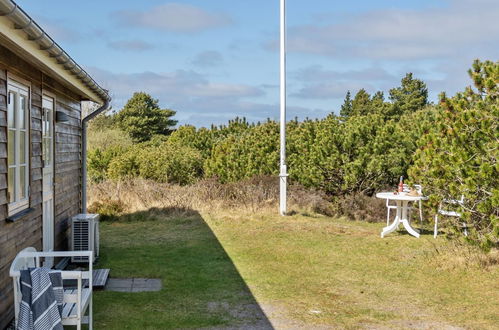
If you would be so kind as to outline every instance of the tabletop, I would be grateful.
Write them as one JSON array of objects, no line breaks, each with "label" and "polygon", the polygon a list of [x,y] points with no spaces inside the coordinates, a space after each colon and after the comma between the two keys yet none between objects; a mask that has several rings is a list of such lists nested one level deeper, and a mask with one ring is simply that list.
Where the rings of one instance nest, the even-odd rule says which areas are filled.
[{"label": "tabletop", "polygon": [[425,200],[429,198],[425,196],[412,196],[406,195],[408,194],[404,192],[396,194],[392,192],[381,192],[376,194],[376,197],[382,199],[397,200],[408,201],[412,201]]}]

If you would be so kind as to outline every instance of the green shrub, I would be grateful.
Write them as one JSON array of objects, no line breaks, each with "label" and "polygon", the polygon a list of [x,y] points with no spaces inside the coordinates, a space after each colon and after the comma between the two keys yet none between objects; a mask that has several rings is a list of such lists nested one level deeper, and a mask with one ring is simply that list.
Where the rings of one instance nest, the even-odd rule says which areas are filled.
[{"label": "green shrub", "polygon": [[112,146],[105,149],[98,148],[89,150],[87,154],[87,169],[88,177],[91,182],[100,182],[108,178],[108,171],[110,164],[113,160],[126,152],[127,148],[120,146]]},{"label": "green shrub", "polygon": [[230,134],[213,148],[211,156],[205,163],[205,172],[208,177],[217,177],[223,182],[232,182],[258,175],[275,175],[278,173],[279,159],[278,144],[279,146],[279,131],[277,123],[273,121],[269,121],[265,123],[245,129],[241,135]]},{"label": "green shrub", "polygon": [[124,148],[132,147],[133,143],[132,139],[124,132],[119,129],[115,128],[109,128],[111,129],[95,130],[89,130],[88,138],[88,142],[87,142],[89,150],[98,148],[102,150],[112,147],[120,146]]},{"label": "green shrub", "polygon": [[346,120],[332,115],[322,120],[307,121],[300,123],[288,133],[288,158],[290,178],[307,187],[316,187],[332,195],[342,195],[357,192],[371,194],[381,187],[395,183],[400,176],[405,174],[411,162],[411,157],[416,147],[416,142],[424,131],[423,126],[427,125],[427,121],[421,120],[412,124],[411,120],[426,116],[429,110],[421,110],[417,112],[406,113],[402,118],[387,120],[383,114],[353,115]]},{"label": "green shrub", "polygon": [[138,145],[129,149],[127,152],[123,153],[112,159],[109,165],[107,172],[107,177],[114,180],[121,180],[129,178],[138,177],[139,175],[139,168],[140,154],[142,150],[140,145]]},{"label": "green shrub", "polygon": [[437,115],[435,128],[428,133],[419,143],[419,148],[414,156],[414,164],[409,171],[412,177],[422,182],[431,193],[434,207],[444,198],[457,198],[461,195],[465,196],[464,220],[474,226],[471,239],[479,242],[486,248],[499,243],[499,166],[497,162],[499,155],[499,62],[484,62],[476,61],[469,73],[474,82],[476,91],[470,87],[451,98],[441,95],[440,110]]},{"label": "green shrub", "polygon": [[113,159],[126,152],[133,144],[132,140],[127,134],[120,130],[115,128],[106,128],[105,126],[111,120],[109,116],[100,115],[96,118],[97,122],[90,125],[88,137],[88,150],[87,159],[88,177],[91,182],[100,182],[107,179],[107,173],[110,163]]},{"label": "green shrub", "polygon": [[116,180],[121,180],[136,177],[153,180],[160,182],[166,182],[179,184],[183,185],[192,183],[202,176],[203,159],[198,151],[192,148],[183,146],[171,145],[168,141],[157,145],[151,142],[147,142],[135,146],[112,160],[107,173],[109,178]]},{"label": "green shrub", "polygon": [[139,166],[139,174],[141,178],[154,180],[160,182],[166,182],[184,185],[193,183],[202,176],[203,159],[200,153],[196,150],[190,147],[185,146],[173,145],[169,143],[164,143],[157,147],[151,147],[144,150],[140,153]]}]

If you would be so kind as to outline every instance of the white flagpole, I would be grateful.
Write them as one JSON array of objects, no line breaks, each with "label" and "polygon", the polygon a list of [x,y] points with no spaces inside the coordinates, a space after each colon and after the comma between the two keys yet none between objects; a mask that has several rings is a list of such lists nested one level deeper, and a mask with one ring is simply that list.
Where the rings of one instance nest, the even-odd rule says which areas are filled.
[{"label": "white flagpole", "polygon": [[285,0],[280,0],[280,175],[279,173],[280,181],[280,198],[279,209],[280,215],[286,215],[287,195],[287,180],[286,155],[286,37]]}]

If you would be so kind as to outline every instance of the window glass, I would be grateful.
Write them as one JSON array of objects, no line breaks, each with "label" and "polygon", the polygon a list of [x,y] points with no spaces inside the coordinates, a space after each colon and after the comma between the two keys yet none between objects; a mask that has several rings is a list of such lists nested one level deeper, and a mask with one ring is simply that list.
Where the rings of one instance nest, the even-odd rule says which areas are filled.
[{"label": "window glass", "polygon": [[45,119],[43,123],[44,135],[47,136],[48,136],[49,132],[48,115],[49,114],[46,114]]},{"label": "window glass", "polygon": [[9,203],[12,202],[14,202],[15,198],[15,188],[14,190],[15,184],[14,186],[15,178],[15,168],[9,168],[8,171],[8,187],[9,199]]},{"label": "window glass", "polygon": [[21,199],[25,199],[27,197],[26,194],[27,190],[26,173],[26,166],[20,166],[20,197]]},{"label": "window glass", "polygon": [[49,157],[48,140],[47,138],[43,138],[42,143],[43,155],[43,159],[45,163],[44,166],[50,165],[49,164]]},{"label": "window glass", "polygon": [[27,148],[26,139],[26,132],[20,132],[20,163],[22,164],[26,163],[26,146]]},{"label": "window glass", "polygon": [[20,99],[19,114],[18,120],[20,121],[19,126],[22,129],[26,129],[26,112],[27,114],[26,107],[27,103],[26,100],[26,96],[22,95],[20,95]]},{"label": "window glass", "polygon": [[28,190],[29,184],[29,134],[28,130],[29,124],[29,92],[28,88],[14,81],[8,81],[8,106],[7,112],[8,132],[7,136],[8,180],[7,184],[8,188],[9,200],[8,211],[10,215],[21,211],[29,206]]},{"label": "window glass", "polygon": [[52,152],[52,141],[49,137],[46,141],[47,150],[46,153],[46,159],[47,165],[50,165],[52,160],[51,158]]},{"label": "window glass", "polygon": [[14,165],[15,163],[15,130],[8,129],[8,165]]},{"label": "window glass", "polygon": [[8,97],[8,128],[15,127],[15,120],[14,113],[15,113],[14,109],[15,97],[15,93],[11,92],[9,92]]}]

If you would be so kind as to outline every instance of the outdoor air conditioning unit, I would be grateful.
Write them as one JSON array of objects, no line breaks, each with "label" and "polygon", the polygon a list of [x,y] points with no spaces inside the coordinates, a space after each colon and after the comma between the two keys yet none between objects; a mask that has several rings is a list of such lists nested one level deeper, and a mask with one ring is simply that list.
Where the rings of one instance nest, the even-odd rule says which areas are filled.
[{"label": "outdoor air conditioning unit", "polygon": [[[99,214],[79,214],[71,218],[71,249],[74,251],[94,251],[94,261],[99,255]],[[84,262],[88,262],[88,257],[71,257],[71,262],[75,263]]]}]

